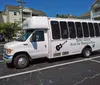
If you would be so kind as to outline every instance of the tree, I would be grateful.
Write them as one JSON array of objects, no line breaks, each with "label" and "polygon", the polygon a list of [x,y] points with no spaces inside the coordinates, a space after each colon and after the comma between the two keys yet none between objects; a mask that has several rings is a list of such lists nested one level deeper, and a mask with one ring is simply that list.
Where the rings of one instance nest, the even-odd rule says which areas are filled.
[{"label": "tree", "polygon": [[68,16],[66,15],[61,14],[57,14],[56,17],[59,18],[68,18]]},{"label": "tree", "polygon": [[4,12],[0,11],[0,14]]},{"label": "tree", "polygon": [[6,22],[8,23],[1,23],[0,26],[0,32],[3,33],[4,33],[5,37],[8,39],[12,39],[12,38],[17,31],[22,29],[20,28],[18,23],[12,23]]},{"label": "tree", "polygon": [[0,33],[3,33],[4,32],[3,25],[4,24],[0,23]]}]

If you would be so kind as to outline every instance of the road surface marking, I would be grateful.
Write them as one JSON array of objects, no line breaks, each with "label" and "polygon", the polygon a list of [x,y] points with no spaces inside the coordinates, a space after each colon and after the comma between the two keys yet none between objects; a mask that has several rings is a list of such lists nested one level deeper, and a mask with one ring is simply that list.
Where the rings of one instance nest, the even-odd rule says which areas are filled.
[{"label": "road surface marking", "polygon": [[100,56],[95,57],[89,58],[88,58],[76,61],[64,63],[51,66],[40,68],[34,70],[22,72],[8,75],[4,76],[1,76],[0,79],[3,79],[12,77],[21,75],[25,74],[32,73],[39,71],[47,70],[48,69],[57,67],[67,65],[78,63],[85,61],[88,61],[93,59],[100,58]]},{"label": "road surface marking", "polygon": [[89,60],[95,62],[100,64],[100,61],[94,60]]}]

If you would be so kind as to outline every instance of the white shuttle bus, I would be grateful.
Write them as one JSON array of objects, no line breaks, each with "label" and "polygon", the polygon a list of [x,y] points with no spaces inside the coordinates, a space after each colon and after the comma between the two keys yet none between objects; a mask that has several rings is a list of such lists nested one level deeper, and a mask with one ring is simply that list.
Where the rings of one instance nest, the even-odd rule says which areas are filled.
[{"label": "white shuttle bus", "polygon": [[25,33],[19,40],[7,43],[4,46],[4,56],[3,58],[5,62],[7,65],[8,66],[12,64],[13,65],[17,68],[24,68],[28,66],[30,61],[37,58],[41,58],[46,57],[50,59],[55,58],[72,55],[77,54],[83,54],[84,57],[89,57],[91,54],[91,52],[96,51],[100,49],[100,22],[98,21],[87,20],[77,19],[68,19],[56,18],[52,18],[36,16],[34,17],[29,18],[23,22],[23,29],[25,32]]}]

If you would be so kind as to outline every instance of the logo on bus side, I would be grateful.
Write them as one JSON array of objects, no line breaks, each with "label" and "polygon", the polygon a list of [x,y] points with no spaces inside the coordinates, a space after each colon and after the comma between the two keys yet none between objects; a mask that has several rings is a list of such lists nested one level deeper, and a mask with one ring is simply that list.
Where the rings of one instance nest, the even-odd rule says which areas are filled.
[{"label": "logo on bus side", "polygon": [[79,45],[86,45],[91,44],[95,45],[95,42],[90,39],[76,39],[76,42],[74,43],[69,44],[72,46]]},{"label": "logo on bus side", "polygon": [[65,42],[56,46],[56,50],[59,51],[67,41],[67,39]]},{"label": "logo on bus side", "polygon": [[[84,45],[93,44],[93,47],[95,47],[95,42],[94,41],[90,41],[92,40],[88,38],[87,39],[83,38],[85,39],[76,39],[75,43],[72,43],[69,45],[73,46],[80,45]],[[59,51],[60,51],[60,50],[67,41],[67,39],[65,42],[56,46],[56,50]]]}]

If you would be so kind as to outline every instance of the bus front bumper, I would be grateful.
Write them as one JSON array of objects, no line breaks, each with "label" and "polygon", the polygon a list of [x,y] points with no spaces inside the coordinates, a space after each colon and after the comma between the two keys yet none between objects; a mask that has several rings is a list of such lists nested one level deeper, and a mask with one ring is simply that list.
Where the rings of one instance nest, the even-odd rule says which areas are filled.
[{"label": "bus front bumper", "polygon": [[3,55],[3,59],[5,63],[11,63],[12,61],[12,56],[7,55]]}]

